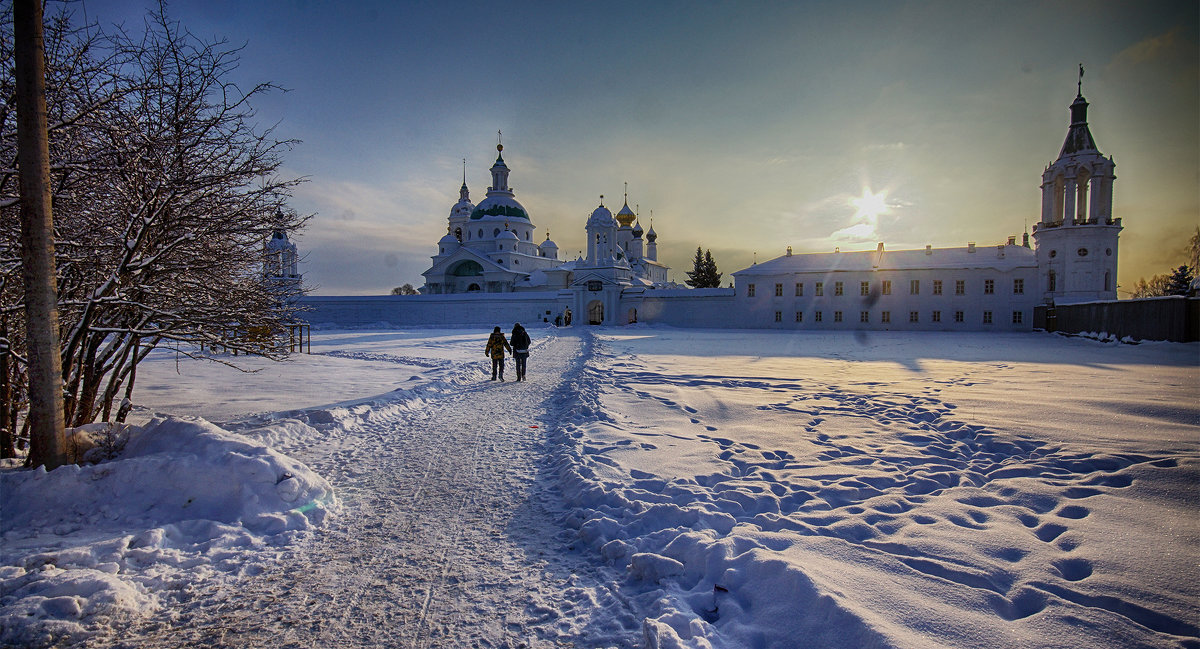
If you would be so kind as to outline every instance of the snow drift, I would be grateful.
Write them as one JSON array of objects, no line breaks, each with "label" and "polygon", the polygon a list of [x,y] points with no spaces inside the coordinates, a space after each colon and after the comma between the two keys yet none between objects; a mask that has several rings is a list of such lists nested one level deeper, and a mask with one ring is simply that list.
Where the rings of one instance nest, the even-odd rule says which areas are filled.
[{"label": "snow drift", "polygon": [[143,613],[179,596],[192,579],[216,572],[252,575],[271,556],[263,549],[288,542],[295,534],[321,524],[337,501],[328,482],[301,463],[201,419],[167,417],[133,429],[122,453],[114,460],[92,465],[68,465],[50,472],[43,470],[0,472],[0,534],[3,538],[0,565],[0,644],[47,644],[60,637],[85,635],[90,618],[101,616],[116,618]]}]

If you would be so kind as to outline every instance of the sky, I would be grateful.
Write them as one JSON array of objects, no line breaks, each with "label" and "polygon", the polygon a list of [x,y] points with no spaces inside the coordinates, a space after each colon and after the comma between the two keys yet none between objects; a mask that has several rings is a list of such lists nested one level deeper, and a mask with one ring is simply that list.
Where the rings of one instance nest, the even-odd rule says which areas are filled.
[{"label": "sky", "polygon": [[[1195,2],[619,2],[587,3],[243,1],[208,0],[169,2],[168,14],[198,36],[244,46],[234,80],[246,84],[268,80],[286,89],[256,102],[260,123],[275,126],[277,136],[302,141],[285,156],[283,174],[307,179],[291,200],[295,210],[314,215],[303,232],[291,234],[301,251],[304,279],[321,295],[385,294],[405,283],[421,286],[465,174],[473,203],[485,194],[499,130],[512,186],[543,239],[547,230],[565,259],[583,250],[585,218],[601,201],[616,211],[628,182],[628,202],[659,235],[659,257],[682,283],[698,245],[711,251],[727,282],[732,272],[785,253],[874,249],[878,241],[893,249],[995,244],[1029,229],[1040,217],[1040,175],[1063,145],[1081,63],[1090,127],[1100,150],[1117,162],[1113,215],[1122,218],[1118,280],[1122,298],[1136,281],[1186,262],[1185,243],[1200,223],[1200,12]],[[82,0],[75,10],[100,24],[139,29],[149,0]]]}]

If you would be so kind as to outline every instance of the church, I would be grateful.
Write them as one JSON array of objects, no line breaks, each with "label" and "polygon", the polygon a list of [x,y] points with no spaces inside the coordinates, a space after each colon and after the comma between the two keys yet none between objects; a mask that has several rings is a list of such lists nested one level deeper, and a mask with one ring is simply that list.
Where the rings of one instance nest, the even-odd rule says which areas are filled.
[{"label": "church", "polygon": [[[503,143],[497,143],[497,159],[490,170],[492,183],[480,204],[472,205],[464,174],[458,201],[450,210],[446,235],[440,240],[430,268],[422,273],[426,280],[421,295],[487,294],[562,291],[565,295],[587,292],[592,299],[567,300],[575,305],[575,313],[588,313],[588,322],[605,323],[604,312],[618,313],[621,291],[634,288],[667,288],[669,267],[657,261],[657,232],[643,229],[627,198],[615,216],[603,203],[603,197],[586,222],[587,254],[568,261],[559,259],[558,248],[548,235],[539,243],[535,243],[535,227],[527,209],[517,201],[509,180],[510,171],[503,158]],[[567,314],[568,306],[555,316]]]},{"label": "church", "polygon": [[402,325],[506,322],[622,325],[639,322],[698,327],[730,327],[816,330],[1031,331],[1037,307],[1115,300],[1120,220],[1112,215],[1115,162],[1100,152],[1087,120],[1088,105],[1079,86],[1070,110],[1070,123],[1058,156],[1041,173],[1041,214],[1032,231],[992,244],[968,243],[961,247],[890,250],[883,242],[868,250],[794,254],[790,247],[780,256],[732,273],[733,288],[687,289],[668,282],[668,267],[658,261],[658,239],[653,227],[644,230],[627,200],[614,216],[602,199],[584,224],[587,253],[565,261],[547,232],[539,243],[529,211],[515,198],[501,144],[491,170],[492,184],[481,202],[472,205],[465,177],[429,269],[419,296],[307,298],[314,323]]}]

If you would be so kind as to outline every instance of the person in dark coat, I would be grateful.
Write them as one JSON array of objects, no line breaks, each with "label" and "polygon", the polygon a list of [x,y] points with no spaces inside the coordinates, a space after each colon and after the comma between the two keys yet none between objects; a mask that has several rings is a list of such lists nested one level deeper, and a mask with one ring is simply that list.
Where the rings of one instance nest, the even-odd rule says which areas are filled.
[{"label": "person in dark coat", "polygon": [[529,355],[530,337],[520,323],[516,323],[513,328],[510,339],[512,351],[515,361],[517,376],[517,381],[521,381],[525,380],[526,372],[526,363]]},{"label": "person in dark coat", "polygon": [[505,350],[511,351],[511,347],[509,343],[505,338],[499,326],[496,326],[489,338],[485,350],[485,355],[488,355],[492,360],[492,381],[497,380],[497,373],[499,376],[499,380],[503,382]]}]

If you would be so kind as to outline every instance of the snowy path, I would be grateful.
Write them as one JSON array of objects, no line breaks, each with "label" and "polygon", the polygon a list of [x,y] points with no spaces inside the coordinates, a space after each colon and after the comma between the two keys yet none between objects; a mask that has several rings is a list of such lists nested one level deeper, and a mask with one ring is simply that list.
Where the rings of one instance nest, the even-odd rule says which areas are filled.
[{"label": "snowy path", "polygon": [[[584,361],[578,336],[552,336],[535,349],[529,382],[513,383],[511,361],[507,384],[483,380],[412,404],[365,404],[352,410],[361,418],[357,425],[330,429],[336,438],[315,447],[280,448],[327,477],[337,489],[345,510],[309,541],[283,551],[276,564],[258,576],[208,585],[187,602],[123,633],[118,647],[206,646],[211,647],[566,647],[581,636],[627,647],[639,638],[641,618],[609,585],[620,578],[590,553],[576,553],[569,546],[575,536],[561,525],[561,498],[551,492],[545,465],[547,425],[552,425],[567,377],[580,372]],[[114,641],[96,638],[96,647]]]}]

